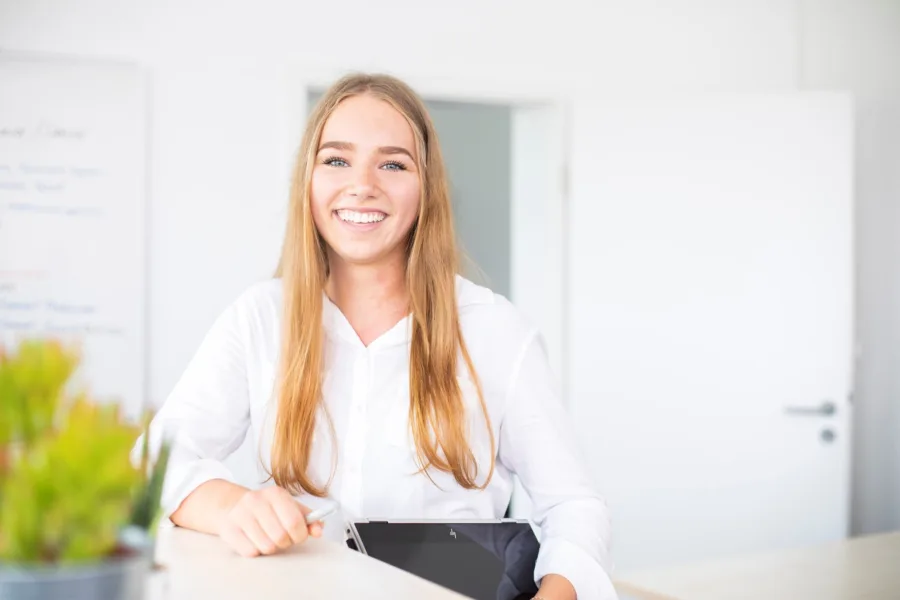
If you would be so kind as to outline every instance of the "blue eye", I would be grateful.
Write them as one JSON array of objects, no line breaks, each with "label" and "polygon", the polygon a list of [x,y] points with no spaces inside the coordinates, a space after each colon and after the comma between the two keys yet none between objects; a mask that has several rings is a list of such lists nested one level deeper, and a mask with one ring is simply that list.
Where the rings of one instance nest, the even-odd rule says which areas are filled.
[{"label": "blue eye", "polygon": [[406,166],[400,162],[394,161],[389,161],[382,166],[385,170],[390,170],[401,171],[406,170]]},{"label": "blue eye", "polygon": [[331,157],[322,161],[322,164],[335,167],[346,167],[350,165],[343,159],[336,157]]}]

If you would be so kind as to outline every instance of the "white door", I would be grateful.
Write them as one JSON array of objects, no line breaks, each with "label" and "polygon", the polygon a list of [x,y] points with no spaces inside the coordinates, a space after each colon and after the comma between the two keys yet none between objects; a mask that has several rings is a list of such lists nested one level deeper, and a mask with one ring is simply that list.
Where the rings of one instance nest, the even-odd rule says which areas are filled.
[{"label": "white door", "polygon": [[825,94],[782,95],[575,104],[572,126],[572,184],[568,218],[569,247],[567,349],[570,403],[588,459],[611,508],[614,557],[620,570],[673,564],[709,557],[815,543],[845,537],[848,523],[852,368],[852,116],[848,97]]}]

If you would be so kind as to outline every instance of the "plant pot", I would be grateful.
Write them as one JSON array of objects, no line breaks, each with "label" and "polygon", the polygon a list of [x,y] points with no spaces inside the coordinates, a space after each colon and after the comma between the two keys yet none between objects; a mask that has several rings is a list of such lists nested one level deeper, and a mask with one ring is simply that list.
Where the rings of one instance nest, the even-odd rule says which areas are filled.
[{"label": "plant pot", "polygon": [[0,562],[0,600],[144,600],[147,581],[153,561],[153,541],[144,531],[137,529],[126,529],[122,534],[116,556],[101,561],[68,566],[36,565],[32,566],[14,565]]}]

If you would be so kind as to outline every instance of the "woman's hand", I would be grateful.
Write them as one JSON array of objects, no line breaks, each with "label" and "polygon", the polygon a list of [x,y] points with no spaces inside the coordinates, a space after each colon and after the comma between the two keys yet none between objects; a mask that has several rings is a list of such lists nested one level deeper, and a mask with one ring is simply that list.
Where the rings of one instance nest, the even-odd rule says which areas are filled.
[{"label": "woman's hand", "polygon": [[554,574],[548,574],[543,577],[539,591],[535,598],[541,600],[576,600],[576,593],[574,588],[568,579],[560,575]]},{"label": "woman's hand", "polygon": [[257,490],[249,490],[242,494],[232,508],[224,514],[217,533],[227,545],[241,555],[247,557],[262,555],[269,555],[296,544],[303,543],[309,536],[320,537],[322,533],[322,523],[307,524],[305,515],[311,512],[309,508],[299,503],[283,488],[273,486]]}]

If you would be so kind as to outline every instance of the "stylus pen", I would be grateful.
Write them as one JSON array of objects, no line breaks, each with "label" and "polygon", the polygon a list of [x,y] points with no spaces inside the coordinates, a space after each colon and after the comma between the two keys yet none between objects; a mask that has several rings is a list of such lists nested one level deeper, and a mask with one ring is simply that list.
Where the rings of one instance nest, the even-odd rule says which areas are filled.
[{"label": "stylus pen", "polygon": [[309,524],[323,520],[332,514],[337,511],[338,507],[337,503],[331,504],[312,511],[306,515],[306,522]]}]

